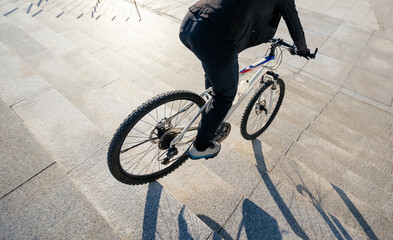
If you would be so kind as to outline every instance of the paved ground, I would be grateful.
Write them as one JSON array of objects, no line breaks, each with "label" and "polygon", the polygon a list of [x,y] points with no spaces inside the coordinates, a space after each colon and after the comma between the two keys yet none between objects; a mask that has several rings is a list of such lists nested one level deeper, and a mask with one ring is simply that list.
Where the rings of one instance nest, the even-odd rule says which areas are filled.
[{"label": "paved ground", "polygon": [[[178,41],[179,24],[192,0],[138,0],[141,22],[132,2],[121,1],[59,0],[0,0],[0,165],[3,170],[0,176],[0,238],[5,239],[156,239],[393,239],[393,101],[393,57],[392,4],[390,0],[367,1],[361,0],[300,0],[296,1],[309,46],[320,49],[317,59],[310,61],[287,55],[278,71],[286,84],[285,100],[274,122],[262,136],[251,142],[241,139],[239,126],[242,110],[236,112],[231,120],[233,130],[224,144],[220,156],[210,161],[188,161],[172,174],[152,184],[139,186],[126,186],[113,179],[106,166],[106,153],[111,136],[124,118],[142,102],[162,92],[175,89],[203,90],[202,71],[199,61]],[[265,54],[267,46],[262,44],[240,54],[241,66],[253,62]],[[276,36],[291,40],[283,22]]]}]

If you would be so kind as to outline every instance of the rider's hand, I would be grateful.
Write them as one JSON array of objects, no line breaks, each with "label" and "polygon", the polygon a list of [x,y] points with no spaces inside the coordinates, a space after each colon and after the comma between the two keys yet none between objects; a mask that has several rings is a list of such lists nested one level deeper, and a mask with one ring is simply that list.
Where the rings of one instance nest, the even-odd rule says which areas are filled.
[{"label": "rider's hand", "polygon": [[297,55],[300,55],[298,56],[303,57],[307,59],[308,60],[311,58],[313,58],[313,56],[310,51],[311,50],[307,48],[301,51],[298,50]]}]

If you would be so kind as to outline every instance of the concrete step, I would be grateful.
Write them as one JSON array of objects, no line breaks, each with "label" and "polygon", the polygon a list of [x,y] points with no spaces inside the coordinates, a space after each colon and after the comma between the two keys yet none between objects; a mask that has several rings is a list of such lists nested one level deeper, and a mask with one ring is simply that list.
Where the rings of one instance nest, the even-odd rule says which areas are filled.
[{"label": "concrete step", "polygon": [[[104,161],[106,149],[102,149],[87,161],[82,161],[98,150],[98,146],[82,152],[83,157],[78,160],[79,167],[71,166],[68,171],[74,169],[70,175],[87,197],[122,238],[140,238],[144,236],[164,236],[168,238],[207,237],[211,232],[191,211],[197,214],[210,227],[218,232],[221,237],[237,235],[247,237],[260,232],[262,228],[249,223],[256,223],[252,218],[262,219],[261,223],[269,223],[272,230],[279,230],[284,238],[296,238],[292,231],[304,237],[302,231],[311,238],[322,238],[326,236],[337,238],[350,236],[357,239],[363,237],[352,230],[343,223],[337,215],[326,212],[313,202],[309,203],[291,187],[278,185],[280,178],[266,177],[266,170],[274,170],[280,158],[333,96],[334,90],[325,92],[318,87],[308,83],[288,82],[288,94],[283,106],[271,127],[260,139],[263,139],[263,153],[255,153],[255,145],[241,139],[238,129],[234,128],[237,133],[230,136],[224,144],[227,148],[223,150],[222,164],[216,165],[214,161],[199,163],[189,162],[159,183],[143,188],[118,187],[107,171]],[[52,49],[60,58],[47,51],[29,52],[18,51],[19,46],[7,41],[6,46],[19,55],[41,76],[63,96],[52,89],[42,92],[41,80],[33,80],[35,88],[27,102],[17,98],[9,100],[14,103],[17,110],[27,121],[27,126],[40,129],[33,134],[41,134],[40,139],[65,148],[51,147],[50,152],[64,158],[66,150],[70,151],[77,143],[57,138],[48,134],[57,127],[53,122],[44,127],[29,118],[45,106],[44,102],[51,101],[50,108],[57,113],[49,113],[49,119],[63,125],[62,114],[74,114],[72,121],[83,122],[89,117],[93,135],[100,131],[99,141],[108,139],[106,133],[112,133],[124,117],[147,98],[171,89],[187,89],[198,91],[203,88],[202,73],[199,61],[177,40],[178,24],[169,24],[174,27],[164,28],[168,23],[163,16],[156,16],[139,25],[135,24],[121,25],[110,19],[111,12],[123,12],[115,6],[107,12],[102,9],[104,16],[96,20],[86,14],[77,20],[80,9],[89,12],[86,1],[76,1],[69,3],[57,1],[50,10],[54,24],[49,23],[51,16],[43,11],[35,16],[36,20],[26,25],[16,24],[44,48],[51,49],[52,43],[44,43],[45,35],[61,36],[61,42],[75,40],[74,33],[79,34],[83,40],[73,43],[77,48],[71,51],[64,49]],[[159,210],[171,208],[161,200],[162,192],[170,203],[174,202],[178,223],[165,230],[165,223],[176,221],[171,213],[158,214]],[[255,158],[263,156],[266,161],[265,171],[255,167]],[[78,123],[74,133],[66,135],[72,139],[81,137],[80,129],[83,124]],[[304,213],[312,212],[312,218],[321,230],[317,230]],[[142,207],[126,208],[130,204],[142,203]],[[140,210],[144,206],[149,211],[145,218]],[[140,216],[139,220],[129,221],[129,215]],[[94,142],[95,138],[88,136],[84,143]],[[286,196],[293,196],[297,204],[290,206],[291,198]],[[42,31],[38,21],[49,26]],[[201,234],[191,226],[202,226]],[[122,204],[113,211],[113,202]],[[142,37],[132,32],[140,29]],[[301,208],[301,213],[296,213],[295,206]],[[63,72],[50,70],[50,69],[67,69]],[[55,108],[58,103],[66,109]],[[31,7],[30,12],[36,14],[36,10]],[[35,109],[28,104],[39,105]],[[382,187],[380,178],[376,184]],[[266,205],[260,199],[268,199]],[[238,181],[237,174],[244,177]],[[361,199],[369,204],[362,194]],[[244,231],[238,228],[243,223]],[[252,195],[248,200],[242,197]],[[154,216],[148,219],[147,215]],[[62,80],[67,80],[61,85]]]},{"label": "concrete step", "polygon": [[[137,104],[129,104],[129,102],[121,104],[106,93],[90,84],[87,83],[72,89],[72,92],[68,92],[65,96],[70,102],[80,110],[107,133],[111,136],[125,116],[132,112],[132,110],[138,106]],[[70,67],[66,68],[62,65],[68,65],[61,60],[56,58],[48,53],[32,56],[32,58],[27,60],[33,67],[38,72],[43,76],[48,78],[55,74],[56,78],[53,79],[64,79],[64,76],[68,76],[70,72],[75,72]],[[78,50],[62,57],[69,60],[72,65],[82,70],[86,74],[91,74],[93,69],[93,74],[87,77],[97,84],[102,86],[116,80],[114,79],[98,79],[98,83],[94,75],[96,69],[90,68],[86,68],[86,62],[82,67],[73,59],[77,59],[82,55],[85,59],[89,57],[90,62],[95,59],[90,55],[82,50]],[[141,85],[145,91],[152,91],[151,85],[158,87],[156,94],[161,93],[165,90],[172,90],[172,88],[166,86],[162,83],[153,83],[158,78],[149,76],[150,79],[138,79],[134,89],[127,94],[132,94],[138,91],[138,85]],[[110,51],[101,52],[99,51],[97,56],[106,59],[107,64],[119,62],[124,62],[116,58],[117,56]],[[45,68],[45,66],[48,62],[56,71],[53,75],[53,69]],[[131,81],[140,76],[126,75],[129,77],[128,81]],[[60,64],[63,66],[55,68],[52,64]],[[172,77],[167,73],[165,74],[173,80],[175,76]],[[82,76],[74,78],[76,79],[87,78]],[[178,79],[178,83],[182,83],[182,79]],[[93,62],[96,66],[101,63]],[[128,68],[125,64],[122,69]],[[61,87],[56,88],[63,92]],[[69,71],[63,72],[64,68]],[[113,57],[110,60],[108,55]],[[102,104],[97,105],[98,101]],[[26,14],[25,17],[30,18]],[[53,61],[55,59],[58,61]]]},{"label": "concrete step", "polygon": [[[138,69],[132,69],[133,66],[137,66],[138,68],[154,74],[158,75],[164,72],[166,70],[161,66],[156,64],[150,60],[145,58],[140,58],[142,54],[135,53],[131,53],[131,50],[125,52],[124,49],[112,49],[117,51],[125,58],[120,58],[113,53],[108,49],[101,49],[101,50],[94,52],[94,56],[98,58],[103,61],[105,61],[106,65],[109,65],[110,61],[119,62],[126,62],[124,65],[127,63],[127,67],[122,67],[116,68],[122,72],[124,77],[128,77],[131,75],[126,75],[126,70],[122,69],[127,68],[128,72],[138,72]],[[96,32],[87,31],[89,32],[84,32],[91,37],[96,34]],[[81,47],[89,43],[87,39],[80,45]],[[114,45],[118,46],[110,39],[110,43],[106,43],[111,46]],[[123,60],[126,58],[134,64],[128,64],[128,62]],[[140,77],[140,74],[136,74],[135,77],[136,78]],[[94,43],[98,42],[98,39],[94,41],[94,38],[93,41]],[[110,60],[106,60],[107,57]],[[188,84],[183,86],[189,86]],[[97,38],[97,36],[94,37]],[[91,36],[90,33],[91,32]]]},{"label": "concrete step", "polygon": [[262,175],[262,180],[251,196],[243,201],[232,215],[230,220],[226,223],[223,229],[220,233],[225,232],[231,236],[240,236],[246,239],[256,239],[261,235],[266,236],[270,239],[274,239],[284,237],[285,233],[278,234],[277,227],[277,222],[285,223],[285,227],[302,239],[321,239],[325,238],[332,239],[338,238],[367,239],[364,235],[353,229],[339,220],[334,216],[326,212],[317,205],[305,199],[293,189],[289,188],[279,180],[268,174]]},{"label": "concrete step", "polygon": [[87,77],[95,84],[100,87],[103,87],[120,78],[122,75],[117,72],[109,66],[105,65],[99,60],[84,50],[78,50],[64,56],[63,57],[64,60]]},{"label": "concrete step", "polygon": [[203,223],[195,214],[190,207],[185,205],[175,198],[168,189],[163,187],[160,183],[156,182],[147,185],[133,186],[125,185],[118,182],[111,176],[107,168],[106,160],[107,146],[89,158],[80,166],[68,175],[75,183],[86,197],[94,206],[122,239],[152,239],[156,238],[171,239],[207,239],[212,230]]},{"label": "concrete step", "polygon": [[[63,90],[62,86],[57,86],[58,82],[53,83],[49,81],[54,87],[62,93],[72,90],[72,93],[67,94],[66,98],[72,102],[76,106],[96,124],[102,127],[112,134],[118,125],[125,116],[133,110],[129,107],[137,107],[136,103],[129,106],[129,102],[121,104],[106,93],[97,88],[89,90],[95,86],[89,84],[90,81],[100,86],[103,86],[115,80],[118,76],[114,76],[110,77],[111,72],[105,71],[107,68],[90,55],[82,50],[78,50],[62,56],[72,64],[71,66],[47,52],[32,56],[32,58],[26,60],[36,71],[46,78],[58,80],[62,80],[61,84],[72,86],[74,88]],[[75,86],[70,83],[86,78],[86,83]],[[80,66],[76,60],[80,60],[81,56],[90,61]],[[87,76],[83,76],[75,71],[72,66],[82,70]],[[104,68],[104,73],[100,73],[100,78],[96,78],[97,75],[96,71]],[[96,111],[100,111],[104,119],[97,118]],[[30,18],[27,14],[21,13],[26,21]],[[101,102],[100,107],[93,107],[97,102]],[[89,62],[90,64],[97,68],[88,67]],[[132,91],[135,92],[139,89],[137,87]],[[108,117],[113,120],[108,122]],[[21,36],[25,37],[21,31]],[[109,79],[104,79],[107,75]],[[117,105],[117,109],[112,107]],[[127,108],[121,107],[127,105]],[[73,74],[75,79],[72,79]]]},{"label": "concrete step", "polygon": [[[137,103],[130,105],[130,102],[122,102],[118,99],[114,98],[103,90],[93,84],[91,84],[87,77],[77,73],[74,79],[72,77],[76,71],[66,63],[60,59],[53,56],[49,53],[45,52],[45,54],[34,55],[29,59],[26,60],[34,70],[47,79],[55,79],[55,82],[48,81],[51,85],[61,92],[65,97],[69,101],[89,118],[93,122],[98,126],[105,130],[107,136],[111,136],[125,116],[131,112],[133,108],[137,107]],[[86,79],[85,83],[76,85],[72,85],[73,82],[83,80],[81,79]],[[72,88],[63,89],[63,86],[59,86],[58,84],[62,84],[74,87]],[[88,76],[93,81],[97,80],[92,76]],[[97,82],[97,84],[102,84],[101,82]],[[137,91],[137,88],[132,91]],[[114,79],[110,79],[109,80],[114,81]]]},{"label": "concrete step", "polygon": [[[152,66],[153,64],[149,66],[147,63],[140,62],[141,58],[138,58],[138,60],[134,58],[135,54],[130,54],[128,55],[126,54],[132,52],[130,51],[123,51],[123,49],[117,50],[119,49],[115,49],[122,53],[121,55],[125,57],[125,55],[128,59],[133,61],[133,63],[137,63],[137,65],[143,69],[143,68],[150,72],[152,71],[159,75],[161,73],[165,70],[160,66],[155,63],[153,68]],[[107,39],[106,40],[110,41],[106,43],[112,46],[118,46],[118,44],[115,44],[112,40],[108,40],[107,37],[106,35],[101,34],[99,40]],[[172,68],[171,65],[171,61],[166,61],[165,59],[165,63],[160,64],[166,67]],[[95,36],[97,32],[95,31],[86,31],[88,32],[84,32],[92,37],[94,35],[97,39],[97,36]],[[173,71],[180,71],[178,70],[184,68],[183,66],[173,69]],[[84,41],[83,45],[79,45],[82,47],[88,41]],[[45,15],[45,13],[40,13],[41,15]],[[168,62],[170,63],[169,67],[167,63]],[[190,81],[190,84],[192,84],[192,81]],[[187,83],[185,86],[189,86]],[[95,45],[97,44],[92,44]],[[169,81],[172,82],[174,81]]]},{"label": "concrete step", "polygon": [[12,108],[23,121],[25,125],[34,135],[38,140],[52,155],[60,164],[64,171],[67,172],[73,169],[94,153],[105,145],[107,138],[103,135],[101,130],[94,125],[94,124],[59,93],[54,88],[50,88],[40,93],[13,106]]},{"label": "concrete step", "polygon": [[[70,238],[85,238],[120,239],[105,220],[93,207],[55,163],[53,157],[39,144],[35,138],[24,126],[20,120],[0,98],[0,139],[1,143],[0,148],[1,166],[3,170],[1,175],[0,208],[2,213],[0,217],[1,224],[0,229],[3,238],[11,239],[40,238],[63,238],[65,235]],[[54,226],[54,223],[59,224],[61,228]]]},{"label": "concrete step", "polygon": [[[100,129],[107,139],[111,137],[125,117],[138,107],[137,102],[130,103],[112,95],[104,90],[95,86],[90,86],[68,92],[63,95],[67,100]],[[135,88],[128,94],[132,94],[136,90]]]},{"label": "concrete step", "polygon": [[[6,40],[10,44],[20,48],[25,47],[29,43],[37,45],[34,49],[29,51],[25,50],[25,51],[22,57],[28,57],[40,52],[42,52],[45,47],[55,54],[60,56],[68,53],[78,49],[78,47],[65,39],[49,28],[45,27],[45,25],[40,24],[40,22],[26,14],[25,14],[18,9],[5,18],[12,17],[3,25],[3,31],[9,33],[14,33],[14,39],[7,36],[10,34],[4,34],[1,40],[6,43]],[[9,5],[8,10],[16,5],[7,4]],[[57,48],[56,46],[56,42],[59,44]]]},{"label": "concrete step", "polygon": [[[147,87],[142,86],[142,88],[137,85],[138,81],[134,83],[129,81],[122,78],[120,78],[102,88],[114,97],[117,98],[117,97],[124,101],[129,105],[133,106],[136,102],[138,106],[139,106],[146,101],[151,98],[157,95],[159,91],[162,94],[162,88],[155,88],[156,90],[149,91],[143,90]],[[161,84],[156,84],[155,86],[161,87]],[[151,79],[156,79],[152,77]]]},{"label": "concrete step", "polygon": [[299,75],[295,75],[287,80],[287,82],[285,78],[284,80],[286,84],[286,92],[285,99],[289,99],[310,109],[315,112],[319,113],[327,104],[334,96],[337,91],[337,89],[325,86],[312,80]]},{"label": "concrete step", "polygon": [[32,70],[17,56],[8,48],[0,41],[0,53],[2,57],[0,60],[2,67],[0,71],[2,78],[0,79],[0,83],[2,87],[0,89],[0,96],[7,105],[11,106],[24,100],[50,87],[48,83],[40,76]]},{"label": "concrete step", "polygon": [[[215,231],[218,232],[221,226],[225,223],[239,203],[243,198],[242,194],[218,176],[216,174],[197,162],[188,161],[178,169],[166,177],[159,180],[163,187],[191,210],[195,214],[200,218],[211,228]],[[208,220],[201,218],[200,215],[208,216],[213,220]]]},{"label": "concrete step", "polygon": [[320,137],[346,151],[358,159],[366,162],[386,173],[392,174],[393,164],[391,160],[392,149],[386,144],[382,144],[378,141],[374,140],[335,121],[323,116],[319,116],[315,122],[310,126],[309,131],[319,137]]},{"label": "concrete step", "polygon": [[124,22],[126,22],[126,19],[132,15],[135,11],[133,3],[126,1],[112,1],[110,2],[103,2],[99,4],[97,4],[97,7],[92,9],[95,15],[100,16],[107,19],[111,21]]},{"label": "concrete step", "polygon": [[393,176],[389,173],[387,173],[377,168],[370,164],[370,161],[364,160],[361,158],[354,157],[351,153],[349,153],[333,144],[311,133],[305,132],[299,140],[299,142],[304,148],[309,149],[316,153],[322,155],[331,161],[352,172],[356,174],[365,180],[375,185],[374,188],[376,189],[383,190],[390,194],[393,194]]},{"label": "concrete step", "polygon": [[[230,239],[235,238],[237,232],[232,232],[228,234],[228,231],[223,230],[222,227],[233,215],[233,211],[237,211],[239,204],[243,202],[242,193],[252,190],[259,180],[253,177],[241,178],[241,181],[236,181],[235,176],[221,170],[232,168],[232,173],[235,168],[227,163],[225,166],[211,160],[210,166],[214,165],[222,171],[215,172],[205,166],[208,161],[202,163],[189,160],[181,168],[159,181],[165,188],[184,204],[188,206],[192,212],[196,213],[199,218],[215,231],[211,237],[214,239],[218,238]],[[285,224],[275,221],[277,229],[275,233],[266,233],[266,236],[271,236],[274,234],[282,234],[284,238],[297,239],[296,235]],[[226,161],[234,162],[236,155],[229,158],[227,154],[223,153],[220,158]],[[257,169],[248,162],[245,169],[250,169],[253,175],[258,173]],[[244,216],[244,221],[251,221],[254,219]],[[247,160],[239,159],[238,164],[247,162]],[[225,180],[230,180],[229,184],[220,177],[226,175]],[[244,175],[245,171],[236,176]],[[245,186],[245,189],[236,187]],[[262,217],[259,212],[255,214]],[[235,186],[230,183],[236,183]],[[248,179],[251,181],[246,181]]]},{"label": "concrete step", "polygon": [[[104,99],[102,99],[103,96],[93,91],[97,91],[99,90],[94,90],[94,86],[89,88],[81,88],[74,91],[70,91],[64,94],[67,98],[69,100],[75,105],[79,105],[75,102],[84,101],[84,106],[88,106],[90,105],[95,106],[91,103],[97,104],[98,99],[99,100],[103,103],[102,101],[107,101]],[[52,91],[48,94],[53,96],[46,96],[44,97],[40,96],[42,99],[37,100],[33,98],[32,101],[34,102],[34,106],[38,107],[41,105],[38,103],[33,101],[44,102],[46,101],[44,99],[48,98],[53,100],[54,99],[53,105],[54,105],[58,106],[59,102],[63,101],[63,106],[60,108],[64,111],[72,111],[65,101],[66,100],[56,99],[61,97],[60,96],[56,96],[55,92]],[[25,120],[26,124],[33,128],[38,127],[34,124],[34,120],[28,120],[29,116],[27,116],[33,112],[29,112],[35,110],[30,108],[28,109],[24,109],[24,104],[28,104],[25,102],[27,101],[23,102],[19,105],[14,106],[16,110],[22,117]],[[179,210],[179,222],[180,220],[184,221],[184,219],[189,217],[184,216],[184,214],[186,215],[190,215],[191,213],[185,209],[183,205]],[[180,236],[184,236],[184,234],[187,234],[187,229],[184,232],[184,227],[187,227],[187,224],[184,226],[184,223],[180,222],[178,228],[182,228],[182,229],[176,231],[179,232]],[[97,114],[96,110],[94,109],[81,109],[79,106],[79,110],[81,110],[85,113],[87,112],[83,110],[90,110],[92,115],[93,114]],[[154,224],[154,219],[146,228],[146,224],[144,230],[148,229],[152,229],[156,226],[152,225]],[[211,230],[206,227],[205,228],[205,239],[209,235]],[[52,149],[49,149],[59,158],[61,154],[55,152],[55,151],[59,149],[53,149],[52,145]],[[111,122],[115,122],[117,126],[120,122],[120,119],[119,119],[115,121],[108,121]],[[52,113],[52,118],[58,118],[58,117],[56,113]],[[202,234],[197,230],[201,227],[197,226],[196,235]],[[102,113],[99,119],[104,121],[101,123],[105,123],[105,119],[104,118],[103,120]],[[119,109],[114,109],[114,113],[116,114],[120,112]],[[56,139],[50,139],[48,140],[52,140],[52,144],[56,144]],[[73,114],[67,114],[65,115],[70,115],[75,117],[75,115],[79,115],[75,113]],[[67,149],[68,146],[64,146],[64,143],[61,147]],[[193,221],[191,225],[195,227],[195,221]],[[135,224],[139,224],[141,223],[138,219]],[[45,132],[49,133],[48,129],[42,130]],[[65,170],[68,171],[70,170],[74,167],[70,167],[70,168]],[[86,121],[80,121],[85,123],[86,125],[87,120],[86,118]],[[61,126],[68,125],[63,123],[62,123]],[[171,213],[173,209],[170,209],[169,213]],[[33,59],[28,59],[29,61],[33,61]],[[61,122],[56,120],[57,124]],[[44,127],[53,127],[47,125]],[[68,142],[63,139],[62,142]],[[165,225],[165,221],[163,221],[164,226],[166,227]],[[86,143],[86,139],[82,142]],[[119,230],[122,226],[118,226]],[[112,133],[114,132],[114,128],[111,132]],[[128,218],[126,214],[124,217]],[[153,232],[153,234],[157,234],[154,231]],[[33,56],[37,58],[37,55]],[[39,140],[43,141],[43,138]],[[146,231],[142,233],[146,234]],[[152,233],[150,232],[149,232],[150,236]],[[45,115],[48,116],[47,112]],[[164,215],[164,220],[166,220],[165,217]],[[141,199],[138,199],[138,203],[139,201]],[[41,56],[41,58],[45,58],[43,57]],[[80,155],[80,151],[76,151],[79,152]],[[88,104],[85,103],[86,101]],[[123,210],[120,211],[124,212]],[[193,218],[197,219],[196,217]],[[131,112],[131,110],[128,111]],[[168,233],[171,234],[171,232]],[[25,112],[27,111],[28,113]],[[102,124],[101,127],[103,126]]]},{"label": "concrete step", "polygon": [[105,48],[93,53],[92,56],[99,60],[105,65],[109,66],[124,78],[129,79],[127,80],[133,81],[139,78],[145,74],[146,73],[126,59],[118,55],[108,48]]},{"label": "concrete step", "polygon": [[[150,69],[142,63],[135,58],[129,57],[130,61],[139,62],[137,69],[135,65],[108,49],[103,47],[104,45],[100,44],[95,40],[85,36],[83,33],[77,32],[77,35],[80,47],[86,47],[86,45],[93,46],[93,48],[89,51],[95,53],[92,55],[80,49],[75,50],[62,55],[60,55],[73,66],[85,74],[100,86],[108,84],[121,76],[130,80],[131,81],[141,77],[143,73],[139,70],[144,66],[148,72]],[[75,35],[69,35],[76,32],[68,30],[62,34],[69,37],[71,41],[75,39]],[[115,63],[114,70],[118,70],[115,72],[106,66],[113,66]],[[78,63],[83,60],[87,60],[86,64],[80,64]],[[21,15],[27,20],[28,16],[23,16],[23,12]],[[47,15],[44,11],[40,15]],[[59,20],[53,19],[53,23]],[[46,25],[46,20],[42,22]],[[160,73],[165,70],[161,69]],[[98,74],[97,70],[101,70]],[[121,63],[120,67],[118,63]]]},{"label": "concrete step", "polygon": [[329,106],[325,110],[323,116],[327,117],[351,129],[364,135],[385,145],[390,146],[392,141],[391,136],[392,131],[386,131],[386,129],[390,129],[392,116],[388,113],[344,94],[339,94]]},{"label": "concrete step", "polygon": [[[98,126],[105,130],[107,136],[111,136],[118,125],[122,120],[126,116],[136,107],[139,102],[124,101],[116,95],[113,95],[100,88],[86,79],[86,77],[78,73],[70,66],[62,60],[48,53],[46,54],[36,55],[26,60],[27,63],[37,72],[47,80],[49,84],[62,93],[65,98],[69,101],[89,118],[93,122]],[[135,86],[129,94],[139,93],[138,87]]]},{"label": "concrete step", "polygon": [[[332,219],[335,225],[332,229],[338,229],[343,232],[339,224],[344,223],[357,231],[366,235],[368,239],[389,239],[392,235],[391,220],[383,214],[375,210],[374,204],[370,205],[360,200],[343,187],[336,186],[334,181],[329,181],[316,171],[314,165],[310,165],[310,169],[306,166],[307,162],[298,161],[296,157],[288,156],[280,159],[273,170],[268,174],[278,180],[281,185],[286,185],[296,190],[306,198],[323,214],[328,216],[327,219]],[[316,158],[322,158],[314,153],[304,150],[300,150],[307,152],[308,155],[312,155]],[[299,159],[304,158],[303,155],[299,155]]]},{"label": "concrete step", "polygon": [[0,95],[0,123],[1,128],[0,135],[0,139],[2,143],[0,147],[1,166],[4,170],[0,176],[1,180],[0,196],[2,198],[9,193],[31,178],[37,173],[54,163],[53,159],[51,157],[34,138],[24,126],[15,114],[2,99]]},{"label": "concrete step", "polygon": [[121,239],[119,236],[105,220],[92,206],[63,172],[55,165],[45,169],[45,170],[12,193],[1,199],[0,204],[0,210],[3,213],[0,218],[2,223],[0,229],[4,238],[15,239],[37,238],[46,238],[51,239],[69,237],[69,238],[104,239]]},{"label": "concrete step", "polygon": [[[319,239],[324,236],[331,238],[343,235],[359,239],[366,239],[363,235],[358,233],[343,223],[339,225],[346,231],[341,233],[333,222],[334,216],[329,215],[313,205],[293,189],[281,185],[279,179],[272,180],[266,171],[271,163],[277,161],[264,152],[261,141],[255,141],[251,143],[253,150],[253,158],[244,158],[227,146],[229,139],[224,142],[220,155],[211,160],[189,161],[172,174],[160,180],[163,186],[194,212],[209,226],[225,239],[231,239],[237,236],[260,236],[263,231],[270,240],[277,234],[291,238],[295,237],[294,233],[301,238]],[[223,207],[232,209],[236,202],[232,204],[233,194],[238,192],[244,196],[221,230],[222,222],[228,217],[228,213],[222,209]],[[261,183],[262,178],[265,184]],[[224,198],[226,202],[222,203]]]},{"label": "concrete step", "polygon": [[93,1],[88,1],[90,0],[84,1],[83,1],[77,0],[79,1],[74,1],[70,3],[69,4],[68,0],[66,5],[62,5],[62,9],[66,12],[70,12],[75,9],[82,8],[87,4],[93,5],[96,3]]},{"label": "concrete step", "polygon": [[304,134],[297,144],[296,142],[291,148],[287,154],[287,157],[296,162],[302,164],[344,191],[350,193],[358,199],[373,208],[381,214],[388,218],[392,218],[392,212],[388,209],[392,209],[392,195],[389,193],[379,188],[375,187],[375,185],[369,182],[353,172],[344,168],[339,164],[332,160],[330,157],[322,155],[318,152],[307,150],[309,149],[302,145],[302,139],[307,139],[308,134]]}]

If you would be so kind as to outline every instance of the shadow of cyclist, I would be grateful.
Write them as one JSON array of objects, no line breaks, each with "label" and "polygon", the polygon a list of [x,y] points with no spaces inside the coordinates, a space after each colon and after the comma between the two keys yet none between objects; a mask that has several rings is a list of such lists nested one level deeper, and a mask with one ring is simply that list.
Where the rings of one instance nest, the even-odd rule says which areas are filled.
[{"label": "shadow of cyclist", "polygon": [[223,238],[227,240],[238,239],[245,239],[244,233],[246,235],[246,239],[250,239],[251,240],[256,239],[261,240],[265,239],[274,240],[278,240],[282,239],[281,233],[276,220],[250,200],[246,198],[241,205],[242,211],[242,218],[240,222],[238,227],[236,236],[229,233],[217,223],[213,220],[207,216],[203,215],[197,215],[202,221],[212,223],[216,229],[221,229],[218,233],[214,231],[212,238],[214,240]]}]

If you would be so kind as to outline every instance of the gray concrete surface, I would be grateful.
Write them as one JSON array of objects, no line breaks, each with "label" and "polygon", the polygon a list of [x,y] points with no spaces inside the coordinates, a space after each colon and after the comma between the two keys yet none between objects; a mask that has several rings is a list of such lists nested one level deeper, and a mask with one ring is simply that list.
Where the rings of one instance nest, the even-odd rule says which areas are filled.
[{"label": "gray concrete surface", "polygon": [[[203,71],[196,57],[178,41],[179,24],[192,0],[137,0],[142,18],[140,22],[133,1],[108,0],[98,4],[89,0],[59,1],[0,0],[0,64],[6,67],[0,69],[1,129],[0,136],[2,164],[7,171],[2,172],[0,238],[75,238],[168,239],[319,239],[323,238],[354,239],[392,239],[393,119],[393,78],[391,72],[393,61],[393,32],[389,28],[391,12],[390,0],[371,1],[357,0],[296,0],[309,47],[320,49],[317,59],[309,61],[284,53],[284,60],[278,71],[286,84],[286,95],[279,113],[267,132],[252,142],[246,141],[240,136],[239,125],[245,103],[233,114],[231,134],[224,143],[222,153],[214,160],[197,162],[189,161],[173,173],[158,182],[142,186],[128,186],[118,183],[110,174],[106,165],[106,152],[111,136],[124,117],[146,100],[165,91],[176,89],[203,90]],[[267,45],[262,45],[244,51],[239,57],[240,66],[245,66],[264,56]],[[291,41],[284,23],[278,29],[277,36]]]},{"label": "gray concrete surface", "polygon": [[0,226],[1,238],[6,239],[81,239],[85,238],[94,239],[119,239],[117,235],[104,219],[86,199],[69,179],[66,174],[59,169],[56,164],[46,169],[15,191],[1,199],[0,206]]},{"label": "gray concrete surface", "polygon": [[15,189],[27,181],[40,171],[53,163],[53,160],[46,151],[42,150],[40,145],[25,128],[18,118],[6,104],[2,101],[0,101],[1,114],[0,119],[0,143],[1,141],[0,150],[1,167],[3,170],[0,179],[0,194],[1,198]]}]

